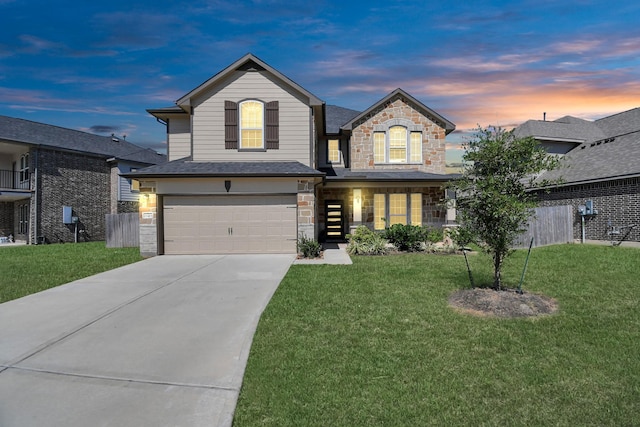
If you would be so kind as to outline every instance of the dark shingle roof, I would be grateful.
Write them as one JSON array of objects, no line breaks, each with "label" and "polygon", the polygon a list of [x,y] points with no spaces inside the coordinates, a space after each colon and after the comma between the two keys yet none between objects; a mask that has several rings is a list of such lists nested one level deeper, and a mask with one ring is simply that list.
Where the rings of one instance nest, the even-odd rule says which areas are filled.
[{"label": "dark shingle roof", "polygon": [[550,121],[530,120],[517,127],[514,131],[515,136],[532,136],[538,139],[563,141],[580,142],[580,143],[604,138],[604,133],[595,123],[569,116],[566,116],[555,121]]},{"label": "dark shingle roof", "polygon": [[196,176],[204,177],[217,176],[277,176],[281,177],[294,176],[316,176],[321,177],[325,174],[296,161],[290,161],[240,162],[213,162],[193,161],[189,158],[184,158],[169,162],[160,165],[152,166],[128,174],[122,175],[128,177],[143,177]]},{"label": "dark shingle roof", "polygon": [[325,112],[326,134],[338,134],[340,131],[340,127],[345,124],[361,113],[362,112],[354,110],[333,105],[326,105]]},{"label": "dark shingle roof", "polygon": [[150,149],[141,147],[119,138],[107,137],[32,121],[4,116],[0,116],[0,140],[4,140],[67,150],[93,154],[109,158],[113,157],[118,159],[141,163],[152,164],[162,163],[166,161],[166,157]]},{"label": "dark shingle roof", "polygon": [[320,170],[326,173],[327,181],[394,181],[448,181],[459,177],[459,174],[441,174],[427,173],[415,170],[404,170],[400,169],[392,170],[354,170],[342,168],[321,168]]},{"label": "dark shingle roof", "polygon": [[[544,173],[540,178],[554,180],[560,178],[567,184],[620,178],[640,175],[640,107],[591,122],[568,116],[553,122],[528,121],[517,129],[522,136],[530,135],[540,138],[542,132],[534,133],[532,129],[542,129],[541,123],[551,123],[549,127],[544,128],[544,135],[550,139],[571,136],[583,139],[583,143],[567,153],[562,160],[561,165],[558,169]],[[532,122],[536,122],[533,127],[525,127]]]}]

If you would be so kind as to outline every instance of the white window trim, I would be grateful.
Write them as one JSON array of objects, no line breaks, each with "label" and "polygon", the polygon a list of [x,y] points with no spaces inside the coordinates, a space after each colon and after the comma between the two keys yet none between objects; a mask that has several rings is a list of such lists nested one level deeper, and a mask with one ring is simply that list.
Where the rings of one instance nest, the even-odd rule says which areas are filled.
[{"label": "white window trim", "polygon": [[[246,99],[238,104],[238,126],[239,130],[238,139],[238,150],[265,150],[265,121],[266,117],[265,110],[265,103],[257,99]],[[262,105],[262,126],[254,128],[248,127],[246,128],[242,126],[242,105],[251,102],[258,103]],[[261,147],[243,147],[243,130],[261,130]]]},{"label": "white window trim", "polygon": [[[420,194],[421,224],[413,224],[416,225],[420,225],[421,226],[424,222],[424,215],[423,210],[424,208],[422,196],[422,193],[376,193],[376,195],[382,195],[384,199],[384,228],[376,228],[376,218],[374,218],[374,230],[381,230],[388,227],[391,221],[390,208],[390,194],[402,194],[406,196],[406,210],[405,212],[406,220],[405,224],[412,224],[412,194]],[[374,204],[374,217],[375,215],[375,206]],[[375,201],[375,194],[374,199]]]},{"label": "white window trim", "polygon": [[[422,146],[424,142],[424,135],[423,126],[404,119],[393,119],[374,126],[372,137],[372,144],[374,155],[374,164],[383,165],[411,165],[422,164],[423,160],[422,150]],[[390,156],[390,143],[389,128],[399,126],[406,128],[406,156],[405,161],[391,161]],[[385,158],[383,162],[375,162],[375,133],[384,133],[385,137]],[[420,160],[412,161],[411,158],[411,136],[413,132],[422,134],[421,141]]]}]

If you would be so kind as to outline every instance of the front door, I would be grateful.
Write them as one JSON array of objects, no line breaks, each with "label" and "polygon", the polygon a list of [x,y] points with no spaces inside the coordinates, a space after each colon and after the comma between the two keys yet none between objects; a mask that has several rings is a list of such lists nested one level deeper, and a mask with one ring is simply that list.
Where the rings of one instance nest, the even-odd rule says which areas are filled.
[{"label": "front door", "polygon": [[344,240],[343,223],[343,201],[327,201],[325,205],[325,218],[326,240]]}]

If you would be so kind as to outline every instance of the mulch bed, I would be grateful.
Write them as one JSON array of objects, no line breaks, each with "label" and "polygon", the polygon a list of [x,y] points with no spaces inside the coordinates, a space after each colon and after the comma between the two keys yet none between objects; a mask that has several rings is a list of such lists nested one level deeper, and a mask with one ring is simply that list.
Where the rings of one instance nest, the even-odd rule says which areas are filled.
[{"label": "mulch bed", "polygon": [[460,289],[449,296],[449,305],[462,312],[478,316],[490,317],[511,318],[533,317],[537,316],[553,314],[558,310],[558,303],[552,298],[542,295],[533,294],[525,292],[521,294],[511,289],[498,291],[488,288]]}]

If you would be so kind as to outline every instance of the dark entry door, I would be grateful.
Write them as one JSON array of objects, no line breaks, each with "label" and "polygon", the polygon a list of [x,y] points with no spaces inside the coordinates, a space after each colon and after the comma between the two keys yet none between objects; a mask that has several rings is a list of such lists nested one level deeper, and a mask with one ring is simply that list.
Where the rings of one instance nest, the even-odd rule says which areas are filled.
[{"label": "dark entry door", "polygon": [[338,200],[333,201],[326,201],[325,208],[325,216],[326,238],[328,240],[344,240],[343,223],[343,202]]}]

